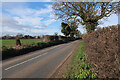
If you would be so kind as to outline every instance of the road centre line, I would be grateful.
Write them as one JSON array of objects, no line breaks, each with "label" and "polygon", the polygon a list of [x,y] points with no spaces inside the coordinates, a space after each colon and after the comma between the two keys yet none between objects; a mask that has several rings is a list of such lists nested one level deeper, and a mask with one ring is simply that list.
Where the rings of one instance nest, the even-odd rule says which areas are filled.
[{"label": "road centre line", "polygon": [[39,58],[41,56],[48,54],[48,52],[47,52],[45,53],[44,53],[40,55],[35,57],[22,62],[15,65],[9,67],[4,70],[8,70],[15,67],[25,63],[37,58]]}]

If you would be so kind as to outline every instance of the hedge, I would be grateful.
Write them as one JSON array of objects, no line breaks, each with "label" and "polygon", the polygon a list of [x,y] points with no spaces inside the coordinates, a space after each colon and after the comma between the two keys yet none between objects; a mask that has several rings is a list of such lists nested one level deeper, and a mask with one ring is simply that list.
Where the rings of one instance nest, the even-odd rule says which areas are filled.
[{"label": "hedge", "polygon": [[87,58],[86,58],[89,63],[92,64],[93,68],[92,69],[96,71],[97,71],[97,76],[98,74],[99,78],[120,78],[120,55],[119,46],[120,42],[118,38],[119,34],[118,36],[118,26],[108,26],[110,27],[106,27],[102,29],[100,29],[89,34],[85,36],[84,37],[85,45],[85,49],[87,53]]}]

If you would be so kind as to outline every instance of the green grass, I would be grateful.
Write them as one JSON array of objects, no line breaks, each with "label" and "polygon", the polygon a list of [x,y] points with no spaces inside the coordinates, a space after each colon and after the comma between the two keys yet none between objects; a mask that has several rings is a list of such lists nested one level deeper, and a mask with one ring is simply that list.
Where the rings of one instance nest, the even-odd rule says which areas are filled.
[{"label": "green grass", "polygon": [[83,79],[91,80],[89,79],[93,78],[91,79],[96,78],[96,74],[91,70],[90,69],[91,65],[90,67],[90,64],[87,64],[85,59],[86,55],[86,53],[83,48],[84,48],[84,42],[83,40],[80,44],[80,45],[77,50],[73,57],[72,57],[71,61],[67,67],[66,73],[63,75],[64,78],[77,79],[77,80],[85,78]]},{"label": "green grass", "polygon": [[[20,39],[22,45],[35,44],[43,41],[43,39]],[[2,46],[11,47],[11,46],[15,46],[15,39],[10,39],[8,40],[2,40]]]}]

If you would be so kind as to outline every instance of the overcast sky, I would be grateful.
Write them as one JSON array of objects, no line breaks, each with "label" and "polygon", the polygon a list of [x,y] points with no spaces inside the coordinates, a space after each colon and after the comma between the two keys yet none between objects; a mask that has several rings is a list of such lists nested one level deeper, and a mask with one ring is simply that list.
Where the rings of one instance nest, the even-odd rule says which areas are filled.
[{"label": "overcast sky", "polygon": [[[19,33],[21,33],[25,35],[27,35],[27,34],[35,36],[42,35],[50,34],[51,35],[55,33],[56,32],[58,32],[58,34],[62,34],[61,31],[61,21],[59,20],[55,20],[56,16],[53,13],[52,6],[50,2],[3,2],[2,5],[2,35],[7,35],[7,34],[11,35],[15,35]],[[100,25],[101,27],[105,27],[111,25],[117,25],[118,23],[118,16],[116,15],[112,15],[106,20],[101,20],[105,23]],[[82,33],[86,32],[84,28],[80,24],[79,29]],[[48,1],[50,0],[45,0]],[[26,0],[22,0],[24,1]]]}]

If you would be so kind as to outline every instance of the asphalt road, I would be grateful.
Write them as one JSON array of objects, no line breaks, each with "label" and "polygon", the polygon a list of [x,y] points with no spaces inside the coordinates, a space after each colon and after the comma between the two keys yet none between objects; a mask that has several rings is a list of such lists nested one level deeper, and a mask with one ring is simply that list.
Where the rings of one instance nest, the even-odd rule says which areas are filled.
[{"label": "asphalt road", "polygon": [[55,46],[32,52],[29,53],[24,55],[15,57],[10,59],[4,60],[2,63],[2,77],[5,78],[49,78],[62,63],[66,58],[66,57],[70,55],[73,50],[74,52],[74,50],[79,42],[81,40],[77,40],[69,43],[62,44]]}]

